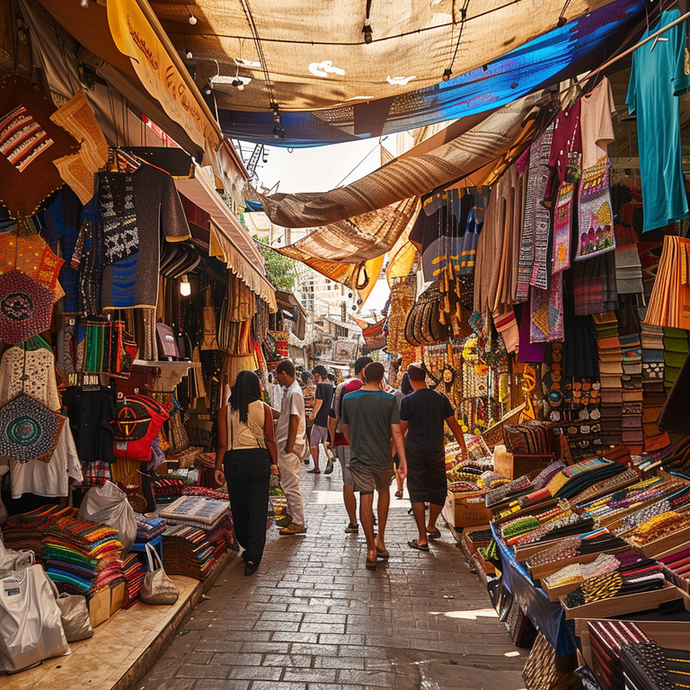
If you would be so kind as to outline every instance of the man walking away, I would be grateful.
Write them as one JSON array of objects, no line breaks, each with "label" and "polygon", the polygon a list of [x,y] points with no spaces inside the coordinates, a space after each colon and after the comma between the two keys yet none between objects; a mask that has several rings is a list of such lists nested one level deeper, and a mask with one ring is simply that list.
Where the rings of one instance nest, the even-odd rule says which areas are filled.
[{"label": "man walking away", "polygon": [[[367,365],[365,371],[366,383],[363,388],[347,395],[343,398],[342,421],[343,433],[350,443],[351,450],[350,467],[355,489],[360,492],[360,516],[367,540],[367,551],[366,568],[375,571],[378,558],[387,559],[389,554],[385,546],[385,531],[390,500],[390,484],[395,473],[390,442],[392,435],[400,458],[399,470],[404,477],[406,470],[406,459],[398,406],[395,397],[381,390],[385,366],[377,361]],[[374,538],[373,493],[378,489],[378,537]]]},{"label": "man walking away", "polygon": [[[316,366],[312,373],[315,386],[315,399],[312,413],[310,419],[313,423],[310,438],[310,448],[314,466],[310,473],[319,474],[319,443],[323,444],[325,450],[327,449],[328,433],[328,417],[333,395],[333,388],[328,379],[327,371],[323,365]],[[332,463],[329,459],[326,469],[326,474],[332,473]]]},{"label": "man walking away", "polygon": [[[435,525],[445,503],[447,494],[447,480],[445,468],[444,437],[444,421],[448,424],[466,458],[467,452],[462,431],[455,418],[453,409],[448,399],[439,393],[428,389],[425,379],[426,375],[423,363],[408,366],[409,380],[415,391],[402,399],[400,414],[407,456],[407,484],[414,516],[419,532],[418,538],[408,542],[410,547],[424,551],[429,551],[428,538],[440,538],[441,533]],[[430,503],[428,527],[425,523],[425,501]]]},{"label": "man walking away", "polygon": [[333,398],[328,420],[328,428],[331,441],[331,447],[341,464],[343,479],[343,499],[349,519],[349,523],[345,530],[346,533],[358,533],[359,529],[357,517],[357,506],[352,476],[349,469],[350,455],[350,449],[349,444],[342,433],[341,425],[342,403],[344,396],[361,388],[365,383],[364,371],[366,366],[373,361],[369,356],[363,356],[356,361],[354,367],[355,377],[339,384]]},{"label": "man walking away", "polygon": [[276,440],[278,448],[278,463],[281,485],[287,500],[287,511],[293,520],[289,525],[280,530],[280,535],[293,535],[306,533],[303,500],[301,490],[301,459],[306,447],[305,430],[306,426],[304,400],[301,388],[295,377],[295,368],[292,360],[286,359],[280,362],[275,370],[278,380],[285,389],[281,404],[281,410],[276,429]]}]

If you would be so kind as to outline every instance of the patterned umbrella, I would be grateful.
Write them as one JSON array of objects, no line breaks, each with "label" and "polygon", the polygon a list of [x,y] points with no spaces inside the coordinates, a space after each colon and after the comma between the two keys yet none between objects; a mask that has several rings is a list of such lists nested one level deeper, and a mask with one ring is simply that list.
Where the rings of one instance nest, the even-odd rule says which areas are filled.
[{"label": "patterned umbrella", "polygon": [[35,460],[49,461],[57,445],[65,418],[58,414],[36,399],[24,393],[21,393],[0,407],[0,457],[25,463]]},{"label": "patterned umbrella", "polygon": [[22,271],[14,270],[0,276],[0,340],[13,345],[20,343],[48,329],[51,323],[52,309],[54,302],[54,295],[50,290],[34,280]]}]

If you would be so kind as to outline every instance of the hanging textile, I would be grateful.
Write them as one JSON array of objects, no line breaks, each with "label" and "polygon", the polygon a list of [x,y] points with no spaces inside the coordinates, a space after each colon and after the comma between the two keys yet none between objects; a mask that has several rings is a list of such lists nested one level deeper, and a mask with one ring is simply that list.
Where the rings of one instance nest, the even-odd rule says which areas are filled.
[{"label": "hanging textile", "polygon": [[690,330],[690,239],[669,235],[664,238],[663,250],[645,318],[645,323],[652,325]]},{"label": "hanging textile", "polygon": [[[271,222],[286,227],[314,227],[351,218],[393,205],[460,179],[495,161],[508,151],[523,130],[523,125],[533,109],[544,102],[543,91],[525,97],[501,108],[468,132],[426,154],[395,160],[352,184],[323,193],[280,194],[260,197]],[[371,242],[365,241],[357,249],[363,251],[371,248]],[[395,242],[393,238],[387,249]]]},{"label": "hanging textile", "polygon": [[562,272],[552,276],[550,287],[547,291],[532,287],[530,307],[531,319],[530,340],[534,343],[562,341],[564,337],[563,324],[563,291]]},{"label": "hanging textile", "polygon": [[550,212],[542,203],[549,174],[548,164],[553,136],[553,127],[551,124],[530,148],[524,218],[519,259],[518,282],[516,293],[516,301],[526,301],[529,295],[529,286],[534,285],[542,290],[548,287],[547,274],[547,259],[550,224]]},{"label": "hanging textile", "polygon": [[583,170],[579,198],[579,239],[575,261],[581,259],[616,250],[616,240],[614,232],[610,185],[610,162],[608,157],[601,157],[592,168]]},{"label": "hanging textile", "polygon": [[13,270],[0,276],[0,340],[13,345],[20,343],[49,329],[51,322],[54,296],[51,291],[22,272],[17,270]]}]

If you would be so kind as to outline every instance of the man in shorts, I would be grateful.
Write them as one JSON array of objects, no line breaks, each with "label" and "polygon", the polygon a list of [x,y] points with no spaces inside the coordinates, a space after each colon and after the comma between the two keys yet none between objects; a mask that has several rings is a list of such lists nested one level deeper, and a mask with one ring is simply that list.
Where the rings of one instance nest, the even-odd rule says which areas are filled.
[{"label": "man in shorts", "polygon": [[[444,422],[448,424],[466,458],[467,454],[463,433],[454,415],[454,411],[448,399],[441,394],[428,388],[426,382],[426,372],[422,364],[410,364],[407,371],[414,392],[402,398],[400,410],[402,432],[405,436],[405,445],[408,463],[407,486],[419,534],[418,538],[408,542],[409,546],[418,550],[429,551],[428,538],[440,538],[441,533],[435,525],[445,503],[447,494],[447,478],[445,466],[445,455]],[[430,503],[428,526],[425,522],[425,502]]]},{"label": "man in shorts", "polygon": [[355,377],[339,384],[333,397],[328,422],[328,428],[331,441],[331,447],[341,464],[343,479],[343,499],[349,519],[349,523],[345,530],[346,533],[358,533],[359,529],[357,517],[357,505],[352,477],[349,469],[350,453],[349,443],[345,438],[342,432],[341,425],[342,403],[344,396],[361,388],[365,383],[364,371],[366,366],[373,361],[369,356],[363,356],[356,361],[354,367]]},{"label": "man in shorts", "polygon": [[[395,473],[390,441],[392,436],[400,459],[399,471],[404,476],[406,472],[406,459],[398,406],[394,396],[381,390],[385,366],[379,362],[373,362],[365,367],[366,384],[359,390],[351,393],[343,398],[342,423],[343,432],[351,447],[350,470],[354,483],[355,490],[360,492],[360,517],[367,539],[367,569],[372,570],[376,568],[378,558],[386,559],[389,555],[385,545],[385,531],[390,500],[390,484]],[[373,491],[378,491],[378,536],[374,537]]]},{"label": "man in shorts", "polygon": [[[320,474],[319,461],[319,444],[323,444],[325,450],[327,450],[328,434],[328,418],[334,389],[328,379],[327,371],[324,366],[318,365],[312,372],[313,380],[315,384],[315,396],[313,409],[309,418],[312,422],[310,438],[310,449],[314,465],[313,469],[308,473]],[[332,471],[332,463],[329,459],[325,472],[327,475]]]}]

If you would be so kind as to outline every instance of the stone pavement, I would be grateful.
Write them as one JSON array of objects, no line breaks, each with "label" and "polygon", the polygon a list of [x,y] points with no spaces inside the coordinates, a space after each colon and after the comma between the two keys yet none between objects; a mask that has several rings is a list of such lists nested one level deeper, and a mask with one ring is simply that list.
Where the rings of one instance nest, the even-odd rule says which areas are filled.
[{"label": "stone pavement", "polygon": [[235,558],[203,601],[193,611],[169,649],[137,687],[142,690],[294,690],[382,688],[440,690],[451,688],[495,690],[519,690],[525,687],[520,674],[528,652],[515,648],[503,624],[498,621],[485,588],[471,572],[445,525],[441,528],[443,538],[432,545],[430,554],[409,549],[406,542],[415,536],[414,520],[406,513],[410,502],[392,500],[386,540],[391,559],[372,573],[365,569],[366,549],[363,535],[345,535],[347,520],[341,497],[341,474],[338,466],[332,476],[302,474],[308,531],[305,537],[280,537],[272,527],[262,565],[252,578],[243,577],[244,562]]}]

